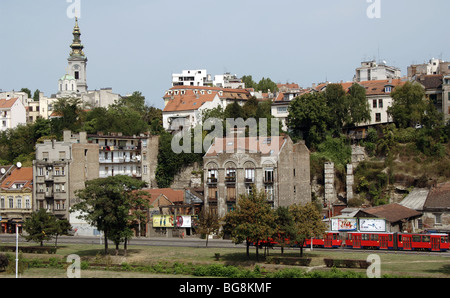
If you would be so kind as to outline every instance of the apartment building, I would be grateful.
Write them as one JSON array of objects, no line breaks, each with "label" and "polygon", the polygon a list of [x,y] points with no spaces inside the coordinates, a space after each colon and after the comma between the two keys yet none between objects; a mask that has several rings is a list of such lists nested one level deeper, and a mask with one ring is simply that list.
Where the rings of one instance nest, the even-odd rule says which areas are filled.
[{"label": "apartment building", "polygon": [[7,97],[5,98],[0,98],[0,131],[5,131],[9,129],[17,128],[16,127],[21,124],[26,124],[27,111],[24,105],[20,99],[16,98]]},{"label": "apartment building", "polygon": [[214,87],[176,86],[168,90],[163,97],[165,103],[165,107],[162,112],[163,118],[163,127],[170,131],[177,130],[181,127],[193,127],[198,124],[202,124],[202,115],[203,111],[219,107],[220,105],[224,110],[227,105],[236,101],[242,105],[252,96],[249,90],[245,89],[237,89]]},{"label": "apartment building", "polygon": [[276,136],[274,137],[246,137],[216,138],[214,142],[203,157],[205,207],[211,209],[221,217],[233,209],[241,194],[247,194],[255,190],[266,191],[267,199],[274,208],[296,204],[304,204],[311,201],[310,170],[310,152],[303,142],[294,144],[288,136]]},{"label": "apartment building", "polygon": [[24,167],[19,163],[8,170],[2,168],[2,177],[0,193],[0,203],[1,233],[15,233],[16,225],[19,225],[19,233],[22,229],[21,227],[27,218],[31,217],[33,204],[32,200],[33,184],[33,167]]},{"label": "apartment building", "polygon": [[69,219],[69,210],[71,206],[77,202],[75,194],[76,191],[84,188],[85,181],[97,178],[99,177],[99,167],[98,163],[99,157],[98,146],[87,142],[86,133],[73,134],[69,131],[64,131],[64,137],[63,141],[47,140],[40,144],[36,144],[36,158],[33,162],[33,188],[34,210],[45,209],[59,218]]},{"label": "apartment building", "polygon": [[378,63],[374,60],[366,61],[362,62],[360,67],[356,69],[356,73],[354,79],[355,82],[360,82],[376,80],[380,80],[397,79],[401,78],[401,71],[399,68],[387,65],[385,61]]},{"label": "apartment building", "polygon": [[159,137],[146,134],[142,134],[138,136],[125,136],[120,133],[112,133],[107,135],[103,134],[88,135],[88,143],[97,145],[98,155],[99,172],[98,174],[100,178],[118,175],[126,175],[134,177],[143,181],[147,182],[149,188],[153,188],[157,187],[155,174],[157,165],[157,158],[159,142]]}]

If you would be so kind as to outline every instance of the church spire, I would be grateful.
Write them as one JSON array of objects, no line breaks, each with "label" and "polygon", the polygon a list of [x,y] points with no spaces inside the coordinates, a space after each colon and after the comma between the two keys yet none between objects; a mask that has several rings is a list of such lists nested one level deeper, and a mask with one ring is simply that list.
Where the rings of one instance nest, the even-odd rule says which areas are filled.
[{"label": "church spire", "polygon": [[78,19],[79,18],[75,17],[75,25],[73,30],[73,34],[74,38],[72,43],[70,46],[72,50],[70,54],[71,57],[84,57],[85,55],[83,51],[84,46],[81,44],[81,40],[80,38],[81,34],[80,29],[78,25]]}]

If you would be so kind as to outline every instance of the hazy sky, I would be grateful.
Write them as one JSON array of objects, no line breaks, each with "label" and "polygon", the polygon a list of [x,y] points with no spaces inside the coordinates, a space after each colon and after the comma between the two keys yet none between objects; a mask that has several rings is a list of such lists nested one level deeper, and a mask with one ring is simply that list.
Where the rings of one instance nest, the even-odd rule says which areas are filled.
[{"label": "hazy sky", "polygon": [[292,0],[172,0],[0,0],[0,87],[3,91],[18,90],[25,86],[33,91],[38,88],[48,96],[57,92],[58,79],[65,74],[72,36],[74,21],[66,11],[78,1],[81,15],[79,22],[85,53],[88,58],[87,81],[90,90],[112,86],[114,92],[124,95],[141,90],[149,105],[162,108],[164,92],[171,87],[171,74],[180,72],[184,69],[205,69],[212,75],[230,72],[239,76],[252,75],[255,81],[267,76],[277,83],[295,82],[304,87],[327,80],[334,82],[352,80],[355,70],[363,60],[386,60],[388,64],[399,67],[405,76],[407,66],[413,63],[422,63],[432,58],[449,59],[450,40],[448,32],[450,0],[379,0],[381,18],[368,18],[367,11],[371,0],[318,0],[314,1]]}]

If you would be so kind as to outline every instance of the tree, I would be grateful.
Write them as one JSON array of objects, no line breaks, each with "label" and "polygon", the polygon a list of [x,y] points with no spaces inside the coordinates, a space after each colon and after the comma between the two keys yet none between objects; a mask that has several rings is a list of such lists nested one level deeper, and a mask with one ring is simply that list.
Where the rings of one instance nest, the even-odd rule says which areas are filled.
[{"label": "tree", "polygon": [[345,124],[348,127],[354,126],[359,123],[363,123],[367,122],[371,120],[370,107],[368,101],[366,97],[366,92],[365,88],[355,82],[349,89],[349,92],[346,97],[346,103],[348,107],[348,117]]},{"label": "tree", "polygon": [[[76,192],[79,202],[71,207],[71,212],[80,211],[81,215],[77,218],[83,219],[104,233],[105,243],[105,255],[108,250],[108,239],[112,240],[116,246],[116,254],[118,254],[118,245],[123,241],[127,240],[131,235],[131,227],[135,218],[132,211],[135,210],[148,208],[148,201],[144,200],[136,200],[136,192],[146,186],[146,183],[128,176],[120,175],[111,177],[94,179],[86,182],[85,188]],[[137,195],[143,195],[139,191]]]},{"label": "tree", "polygon": [[55,233],[56,225],[56,219],[54,215],[48,212],[44,209],[40,209],[39,211],[32,213],[30,218],[27,218],[24,224],[23,228],[26,233],[24,237],[28,241],[32,241],[40,243],[40,246],[43,246],[43,241],[47,241],[51,239]]},{"label": "tree", "polygon": [[279,206],[276,210],[276,221],[277,227],[276,234],[274,237],[280,245],[282,254],[286,245],[290,244],[290,239],[292,239],[295,233],[295,225],[294,218],[288,207]]},{"label": "tree", "polygon": [[60,220],[56,220],[54,228],[55,242],[55,247],[57,247],[57,242],[58,236],[67,235],[68,235],[72,227],[68,220],[66,219],[58,219]]},{"label": "tree", "polygon": [[391,94],[393,101],[392,106],[388,108],[387,112],[392,116],[397,127],[401,128],[414,127],[418,123],[422,123],[427,106],[426,101],[424,101],[425,92],[422,86],[418,83],[406,82],[404,85],[396,87]]},{"label": "tree", "polygon": [[28,94],[28,98],[30,99],[32,98],[31,91],[31,90],[27,88],[23,88],[19,91],[24,92]]},{"label": "tree", "polygon": [[277,84],[270,79],[271,78],[264,78],[264,77],[258,82],[257,89],[257,90],[262,92],[265,93],[269,92],[269,90],[273,93],[278,91],[278,89]]},{"label": "tree", "polygon": [[256,89],[257,87],[257,83],[253,81],[253,79],[251,75],[244,75],[241,79],[244,84],[245,82],[245,88],[251,88]]},{"label": "tree", "polygon": [[312,149],[316,148],[325,138],[332,119],[332,112],[330,108],[327,104],[326,99],[323,93],[314,93],[310,94],[305,94],[294,99],[288,107],[289,114],[287,120],[287,124],[289,128],[291,136],[294,140],[299,139],[303,139],[308,147]]},{"label": "tree", "polygon": [[292,214],[295,222],[294,229],[294,235],[293,240],[299,244],[300,250],[300,255],[303,256],[303,246],[306,240],[313,237],[318,237],[323,236],[326,230],[326,225],[322,222],[322,217],[316,206],[310,202],[303,206],[299,205],[294,205],[290,206],[290,211]]},{"label": "tree", "polygon": [[269,203],[266,195],[264,191],[256,191],[256,190],[248,194],[240,195],[237,205],[235,210],[230,211],[225,217],[225,221],[230,230],[232,240],[236,243],[242,243],[245,239],[247,247],[247,256],[249,259],[249,247],[251,243],[255,243],[256,247],[256,256],[259,261],[259,245],[260,241],[264,241],[273,236],[276,230],[276,216]]},{"label": "tree", "polygon": [[206,236],[206,248],[208,245],[208,241],[209,235],[219,232],[220,226],[218,215],[212,212],[212,211],[213,210],[204,208],[197,222],[196,233],[203,234]]}]

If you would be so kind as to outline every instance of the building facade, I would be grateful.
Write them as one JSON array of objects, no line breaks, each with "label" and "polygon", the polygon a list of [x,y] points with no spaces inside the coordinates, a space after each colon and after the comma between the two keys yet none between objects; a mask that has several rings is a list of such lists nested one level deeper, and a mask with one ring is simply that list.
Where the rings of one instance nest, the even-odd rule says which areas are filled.
[{"label": "building facade", "polygon": [[373,61],[368,61],[362,62],[360,67],[356,69],[356,73],[354,79],[355,82],[360,82],[376,80],[380,80],[399,79],[401,78],[401,70],[395,67],[386,65],[386,62],[377,63],[374,59]]},{"label": "building facade", "polygon": [[25,107],[22,102],[19,98],[13,98],[7,97],[0,100],[0,131],[5,131],[9,129],[17,128],[16,127],[21,124],[26,124],[27,120],[27,112]]},{"label": "building facade", "polygon": [[97,146],[99,170],[98,177],[103,178],[118,175],[124,175],[131,176],[146,182],[149,188],[153,188],[157,187],[155,174],[157,165],[157,158],[159,142],[159,137],[146,134],[142,134],[138,136],[125,136],[120,133],[112,133],[108,135],[100,134],[88,135],[88,143]]},{"label": "building facade", "polygon": [[85,181],[98,178],[99,174],[98,158],[98,146],[87,143],[86,133],[81,133],[77,135],[72,135],[71,131],[64,131],[64,137],[63,141],[47,140],[40,144],[36,144],[36,158],[33,162],[33,184],[34,210],[45,209],[59,218],[69,219],[69,211],[71,206],[77,202],[75,194],[76,191],[84,188]]},{"label": "building facade", "polygon": [[205,206],[222,217],[229,211],[233,209],[241,194],[247,194],[255,190],[264,191],[267,195],[267,199],[274,208],[296,204],[305,204],[311,201],[310,170],[310,152],[303,142],[294,144],[288,136],[277,136],[264,138],[248,137],[216,138],[214,142],[204,156],[203,160],[204,180],[204,196]]},{"label": "building facade", "polygon": [[165,104],[162,114],[163,118],[163,126],[166,130],[173,131],[179,130],[181,126],[191,128],[202,123],[202,115],[204,111],[216,108],[220,106],[224,111],[228,104],[232,103],[236,100],[241,106],[252,96],[249,90],[245,89],[235,89],[215,87],[203,87],[177,86],[166,91],[163,97]]},{"label": "building facade", "polygon": [[33,168],[29,167],[22,167],[20,163],[15,166],[6,173],[1,183],[0,196],[1,233],[15,233],[15,229],[16,225],[19,225],[19,231],[21,231],[22,224],[31,216],[33,205],[32,199],[33,191]]}]

